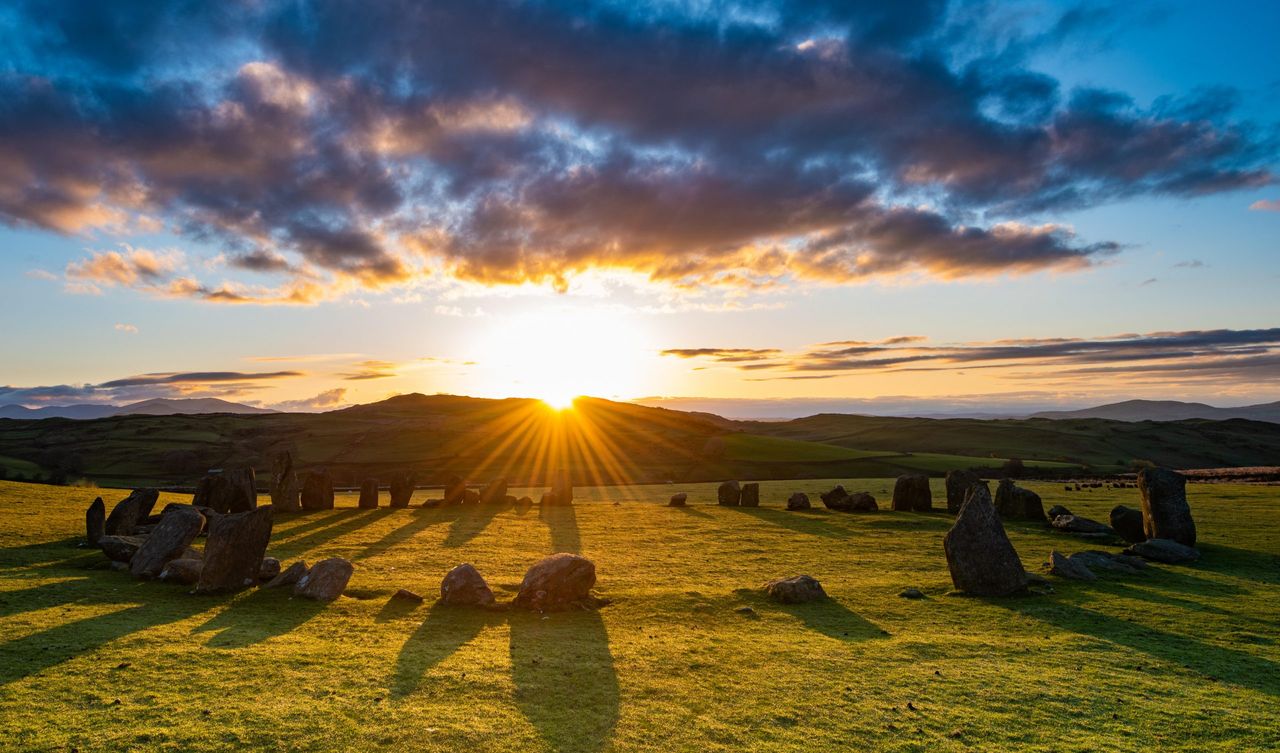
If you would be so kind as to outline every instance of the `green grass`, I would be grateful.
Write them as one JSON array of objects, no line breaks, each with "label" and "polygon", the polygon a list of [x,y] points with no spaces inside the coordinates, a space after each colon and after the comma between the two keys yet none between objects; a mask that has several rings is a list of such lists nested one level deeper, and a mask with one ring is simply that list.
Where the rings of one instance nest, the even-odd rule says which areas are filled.
[{"label": "green grass", "polygon": [[[96,493],[116,502],[125,492],[0,483],[0,748],[9,751],[222,751],[235,748],[301,751],[746,751],[1256,751],[1280,746],[1280,520],[1277,487],[1193,484],[1189,491],[1203,541],[1201,563],[1088,584],[1056,581],[1054,594],[991,601],[948,595],[950,588],[940,541],[950,522],[945,514],[785,512],[780,503],[791,490],[821,491],[836,481],[764,481],[760,510],[713,506],[714,484],[632,486],[579,490],[584,502],[545,518],[483,508],[357,512],[349,495],[339,499],[343,509],[279,519],[269,552],[286,560],[344,555],[357,565],[348,596],[324,607],[262,590],[225,597],[195,597],[179,586],[140,582],[105,568],[102,554],[77,548],[85,507]],[[578,551],[597,562],[600,592],[614,602],[598,612],[546,616],[389,607],[386,598],[402,586],[432,597],[448,567],[470,560],[507,599],[532,561],[556,550]],[[768,578],[798,573],[819,577],[832,598],[828,603],[782,608],[762,601],[755,589]],[[1101,519],[1115,502],[1137,503],[1136,489],[1065,492],[1060,484],[1028,484],[1052,503]],[[1035,569],[1053,547],[1071,552],[1091,546],[1022,522],[1008,527],[1027,568]],[[887,508],[889,479],[865,479],[845,486],[872,491]],[[677,489],[691,494],[686,510],[657,505]],[[896,596],[906,586],[920,587],[929,598],[914,602]]]},{"label": "green grass", "polygon": [[0,468],[4,469],[5,473],[10,477],[20,474],[28,478],[34,478],[44,472],[41,466],[36,463],[30,461],[12,457],[0,455]]},{"label": "green grass", "polygon": [[724,437],[724,458],[736,461],[792,462],[822,462],[859,459],[898,454],[890,452],[854,449],[819,443],[748,434],[730,434]]}]

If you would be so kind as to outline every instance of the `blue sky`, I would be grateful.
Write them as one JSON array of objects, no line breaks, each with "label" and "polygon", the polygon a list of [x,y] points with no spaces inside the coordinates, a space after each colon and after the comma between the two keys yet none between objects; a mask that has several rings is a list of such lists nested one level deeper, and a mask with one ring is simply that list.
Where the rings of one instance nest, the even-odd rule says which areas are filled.
[{"label": "blue sky", "polygon": [[[747,2],[611,6],[499,1],[388,5],[368,14],[345,2],[173,6],[159,15],[136,3],[73,4],[14,4],[0,16],[0,183],[0,387],[0,403],[120,402],[154,396],[208,396],[314,410],[411,391],[546,396],[918,399],[922,405],[1049,406],[1146,396],[1236,404],[1280,399],[1280,263],[1280,187],[1276,183],[1280,77],[1273,50],[1280,5],[1264,2],[1107,4],[1028,2],[1006,4]],[[1048,354],[1039,343],[1049,338],[1077,344]],[[111,388],[111,381],[148,374],[167,376]],[[837,360],[830,342],[863,343]]]}]

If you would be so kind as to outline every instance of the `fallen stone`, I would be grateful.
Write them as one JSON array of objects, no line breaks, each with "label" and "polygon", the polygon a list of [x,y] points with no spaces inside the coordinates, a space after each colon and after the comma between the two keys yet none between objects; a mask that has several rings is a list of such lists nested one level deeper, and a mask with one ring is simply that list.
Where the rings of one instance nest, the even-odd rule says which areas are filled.
[{"label": "fallen stone", "polygon": [[210,521],[208,538],[204,553],[204,566],[196,591],[200,593],[213,593],[240,589],[256,583],[271,534],[273,521],[273,507],[267,505],[250,511],[216,516]]},{"label": "fallen stone", "polygon": [[932,499],[928,476],[919,474],[909,474],[900,476],[896,479],[892,500],[892,509],[896,511],[919,511],[926,512],[932,510]]},{"label": "fallen stone", "polygon": [[1126,555],[1116,555],[1108,552],[1096,550],[1088,550],[1073,554],[1069,557],[1094,571],[1108,571],[1128,575],[1135,574],[1149,567],[1145,561],[1140,558]]},{"label": "fallen stone", "polygon": [[257,578],[259,582],[269,582],[281,574],[282,567],[281,563],[277,558],[268,556],[263,558],[259,569]]},{"label": "fallen stone", "polygon": [[326,469],[318,469],[308,472],[304,478],[301,491],[300,502],[303,510],[312,511],[330,510],[334,509],[334,491],[332,477]]},{"label": "fallen stone", "polygon": [[739,505],[743,507],[759,507],[759,483],[746,483],[741,486]]},{"label": "fallen stone", "polygon": [[483,577],[475,567],[467,562],[453,567],[443,579],[440,588],[440,603],[450,606],[472,606],[487,607],[494,603],[495,597]]},{"label": "fallen stone", "polygon": [[426,600],[422,596],[406,589],[399,589],[391,596],[390,600],[411,603],[422,603]]},{"label": "fallen stone", "polygon": [[925,594],[917,588],[909,587],[898,593],[899,597],[914,600],[925,598]]},{"label": "fallen stone", "polygon": [[163,567],[158,577],[159,581],[191,585],[198,583],[203,566],[203,560],[182,557],[172,560]]},{"label": "fallen stone", "polygon": [[1063,505],[1053,505],[1047,512],[1047,518],[1050,522],[1055,518],[1064,515],[1072,515],[1071,511]]},{"label": "fallen stone", "polygon": [[1196,542],[1196,528],[1186,497],[1186,478],[1180,474],[1165,468],[1146,468],[1139,472],[1137,480],[1141,496],[1145,536],[1150,539],[1171,539],[1187,547],[1194,547]]},{"label": "fallen stone", "polygon": [[751,616],[756,614],[755,610],[750,606],[741,606],[734,609],[733,611],[738,614]]},{"label": "fallen stone", "polygon": [[390,507],[399,509],[409,507],[416,483],[416,476],[412,473],[401,473],[392,478],[389,490],[390,498]]},{"label": "fallen stone", "polygon": [[1042,522],[1046,519],[1041,499],[1035,492],[1018,486],[1011,480],[1006,478],[999,481],[994,499],[995,508],[1002,518],[1013,520],[1030,520]]},{"label": "fallen stone", "polygon": [[1124,554],[1140,557],[1144,559],[1169,564],[1181,564],[1195,561],[1199,559],[1200,553],[1194,548],[1170,539],[1153,538],[1146,541],[1133,544],[1124,550]]},{"label": "fallen stone", "polygon": [[97,497],[86,511],[86,537],[88,545],[94,547],[98,546],[99,541],[105,534],[105,506],[101,497]]},{"label": "fallen stone", "polygon": [[106,519],[104,525],[104,534],[118,536],[128,536],[134,534],[138,525],[144,524],[151,512],[158,499],[159,494],[158,490],[149,488],[135,489],[123,500],[116,505]]},{"label": "fallen stone", "polygon": [[1106,537],[1114,536],[1115,532],[1108,526],[1097,521],[1079,516],[1069,514],[1056,517],[1052,520],[1051,525],[1056,531],[1087,536]]},{"label": "fallen stone", "polygon": [[812,509],[808,495],[801,492],[794,492],[788,499],[786,506],[786,510],[807,510]]},{"label": "fallen stone", "polygon": [[686,506],[687,500],[687,493],[681,492],[671,496],[667,506],[680,507]]},{"label": "fallen stone", "polygon": [[115,562],[128,564],[146,540],[146,537],[136,536],[114,535],[103,535],[99,540],[98,545],[109,559]]},{"label": "fallen stone", "polygon": [[589,560],[576,554],[558,553],[541,560],[529,569],[512,604],[516,607],[544,612],[562,610],[577,606],[588,607],[596,606],[599,602],[592,597],[590,592],[596,581],[595,565]]},{"label": "fallen stone", "polygon": [[1055,549],[1050,555],[1048,564],[1050,573],[1068,579],[1087,581],[1097,580],[1096,574],[1082,561],[1065,556]]},{"label": "fallen stone", "polygon": [[157,577],[167,563],[180,557],[198,535],[204,524],[204,517],[193,506],[170,506],[160,521],[130,561],[130,571],[135,577],[148,578]]},{"label": "fallen stone", "polygon": [[738,482],[736,481],[726,481],[720,484],[717,491],[717,496],[718,504],[722,506],[739,506],[741,499],[741,490]]},{"label": "fallen stone", "polygon": [[319,561],[295,583],[293,595],[320,601],[333,601],[342,595],[354,571],[354,566],[347,560],[336,556]]},{"label": "fallen stone", "polygon": [[292,564],[265,584],[263,588],[274,588],[295,585],[310,570],[305,561],[300,560]]},{"label": "fallen stone", "polygon": [[379,496],[378,481],[374,478],[367,478],[362,482],[358,501],[358,509],[377,509],[379,505]]},{"label": "fallen stone", "polygon": [[1109,518],[1111,528],[1122,538],[1131,543],[1137,543],[1147,539],[1144,527],[1143,511],[1122,505],[1118,505],[1111,510]]},{"label": "fallen stone", "polygon": [[971,487],[968,498],[958,514],[954,526],[943,536],[944,551],[953,583],[958,590],[977,596],[1005,596],[1025,591],[1027,584],[1027,574],[1016,551],[1008,538],[985,485],[977,483]]},{"label": "fallen stone", "polygon": [[966,470],[953,470],[947,472],[944,483],[946,491],[948,513],[957,513],[963,504],[969,488],[975,483],[981,482],[981,478],[974,472]]},{"label": "fallen stone", "polygon": [[808,575],[798,575],[790,577],[771,581],[765,584],[763,588],[767,596],[775,602],[786,604],[797,604],[826,599],[827,595],[819,582],[814,578]]},{"label": "fallen stone", "polygon": [[848,511],[855,512],[873,512],[878,510],[878,506],[875,498],[870,493],[863,491],[852,493],[848,498]]}]

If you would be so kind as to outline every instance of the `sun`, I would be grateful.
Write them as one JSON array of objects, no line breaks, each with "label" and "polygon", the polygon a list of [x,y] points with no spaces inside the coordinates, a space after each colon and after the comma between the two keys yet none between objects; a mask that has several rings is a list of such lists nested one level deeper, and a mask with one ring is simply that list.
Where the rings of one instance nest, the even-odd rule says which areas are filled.
[{"label": "sun", "polygon": [[471,350],[476,383],[468,386],[468,393],[502,397],[535,397],[558,411],[571,408],[576,398],[584,395],[628,399],[644,394],[646,381],[651,372],[653,348],[648,329],[637,314],[607,307],[562,305],[537,311],[493,318],[487,329],[475,339]]}]

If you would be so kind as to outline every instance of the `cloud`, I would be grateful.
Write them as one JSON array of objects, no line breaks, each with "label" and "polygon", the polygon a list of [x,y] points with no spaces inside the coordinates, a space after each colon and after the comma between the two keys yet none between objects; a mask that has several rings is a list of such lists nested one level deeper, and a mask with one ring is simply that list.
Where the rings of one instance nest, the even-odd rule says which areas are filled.
[{"label": "cloud", "polygon": [[0,385],[0,402],[30,405],[47,405],[69,403],[118,403],[168,397],[216,397],[233,398],[261,388],[264,384],[304,376],[304,372],[294,371],[251,372],[218,371],[214,372],[159,372],[135,375],[94,384],[66,385],[51,385],[28,387]]},{"label": "cloud", "polygon": [[277,410],[287,412],[308,412],[328,410],[336,408],[343,404],[346,391],[344,388],[334,388],[320,393],[310,398],[278,402],[269,406]]},{"label": "cloud", "polygon": [[101,383],[98,387],[107,389],[148,385],[201,384],[233,382],[243,382],[279,379],[304,376],[304,372],[294,371],[256,372],[235,372],[177,372],[145,374]]},{"label": "cloud", "polygon": [[352,381],[363,381],[395,377],[398,365],[391,362],[379,360],[367,360],[355,364],[356,370],[338,374],[342,379]]},{"label": "cloud", "polygon": [[231,3],[158,9],[136,2],[84,4],[59,0],[15,5],[0,95],[0,223],[61,233],[108,233],[125,237],[156,224],[222,250],[228,279],[206,280],[207,271],[151,265],[135,250],[99,252],[66,268],[69,289],[86,293],[122,285],[151,295],[240,304],[309,304],[372,291],[405,290],[454,278],[489,285],[543,284],[564,290],[576,275],[617,270],[662,286],[715,290],[778,289],[797,282],[845,284],[905,275],[944,280],[1086,269],[1124,249],[1125,239],[1083,238],[1041,216],[1137,196],[1196,196],[1272,184],[1273,154],[1259,128],[1234,116],[1236,93],[1218,87],[1140,105],[1121,91],[1074,89],[1033,67],[1034,51],[1113,34],[1118,25],[1143,20],[1090,3],[1036,16],[958,8],[940,0],[907,3],[747,0],[725,14],[697,5],[504,1]]},{"label": "cloud", "polygon": [[44,269],[31,269],[26,272],[25,276],[31,279],[46,281],[55,281],[59,280],[58,276]]},{"label": "cloud", "polygon": [[1197,259],[1196,259],[1179,262],[1173,265],[1174,268],[1183,268],[1196,269],[1209,266],[1202,261]]},{"label": "cloud", "polygon": [[1272,200],[1259,200],[1252,203],[1248,208],[1252,211],[1259,211],[1280,212],[1280,199]]},{"label": "cloud", "polygon": [[692,349],[668,349],[661,351],[660,355],[671,356],[688,359],[693,358],[704,358],[719,363],[734,363],[759,361],[774,357],[782,353],[780,349],[707,348],[694,348]]},{"label": "cloud", "polygon": [[1153,277],[1143,280],[1138,286],[1148,286],[1159,282],[1158,278]]},{"label": "cloud", "polygon": [[137,334],[139,330],[135,325],[124,323],[117,323],[113,325],[115,330],[129,334]]}]

